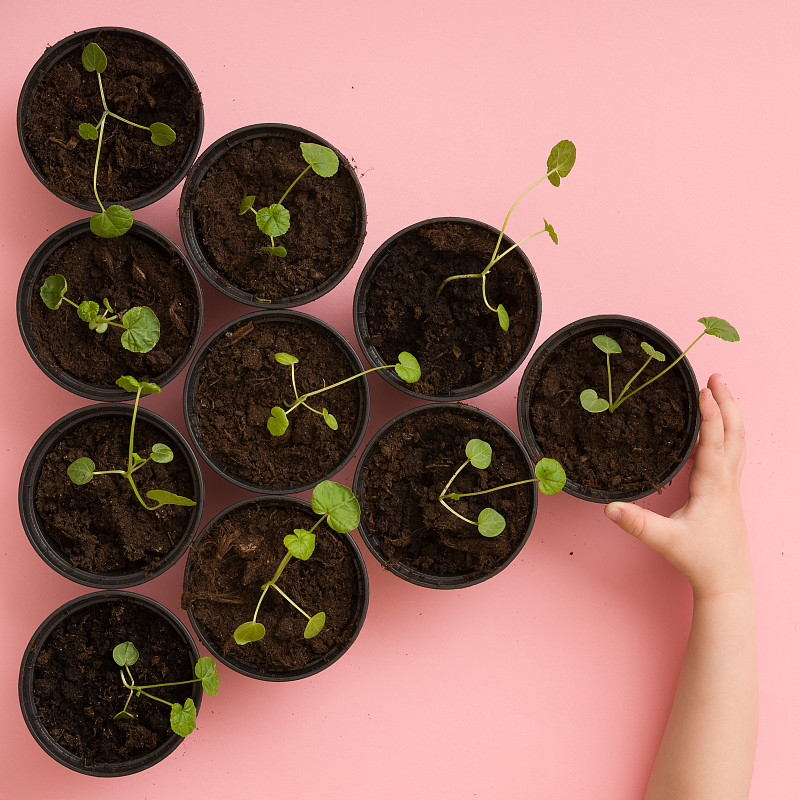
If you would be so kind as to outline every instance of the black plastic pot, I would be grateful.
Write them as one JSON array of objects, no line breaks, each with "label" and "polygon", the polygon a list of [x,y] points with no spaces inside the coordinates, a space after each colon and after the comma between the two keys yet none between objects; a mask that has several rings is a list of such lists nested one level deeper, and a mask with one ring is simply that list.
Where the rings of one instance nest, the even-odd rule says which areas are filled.
[{"label": "black plastic pot", "polygon": [[[53,189],[26,142],[25,125],[31,113],[31,102],[43,77],[58,63],[67,57],[73,59],[80,70],[80,56],[84,47],[100,33],[112,33],[141,39],[162,49],[164,61],[173,68],[186,88],[193,93],[199,93],[196,82],[185,64],[174,51],[155,38],[139,31],[120,27],[96,27],[75,33],[48,47],[30,71],[22,87],[17,108],[17,132],[23,155],[37,179],[50,191],[65,202],[83,210],[100,211],[93,196],[86,199],[71,197]],[[132,210],[140,209],[164,197],[177,186],[184,177],[197,156],[202,138],[204,123],[203,109],[201,103],[197,115],[197,123],[192,134],[191,142],[178,168],[157,187],[141,196],[116,198],[101,196],[106,206],[120,203]],[[87,185],[91,190],[91,174],[87,174]],[[92,118],[85,122],[95,122]]]},{"label": "black plastic pot", "polygon": [[[158,602],[139,594],[117,591],[105,591],[87,594],[67,602],[48,616],[36,630],[27,646],[21,663],[18,686],[20,704],[24,720],[32,736],[47,754],[59,763],[77,772],[96,777],[117,777],[137,773],[149,768],[165,758],[183,742],[183,738],[173,732],[167,741],[147,755],[128,761],[88,764],[54,740],[38,715],[33,693],[36,663],[40,653],[55,629],[67,618],[76,614],[90,613],[92,607],[111,602],[125,601],[144,608],[161,616],[174,630],[177,637],[185,644],[187,655],[187,674],[193,676],[195,664],[199,657],[199,652],[188,630],[174,614]],[[189,692],[199,712],[203,693],[199,683],[193,683]]]},{"label": "black plastic pot", "polygon": [[322,481],[330,479],[349,462],[361,444],[369,422],[370,408],[369,386],[365,375],[357,381],[360,402],[356,430],[346,455],[333,469],[306,483],[295,483],[285,486],[260,485],[239,476],[209,452],[203,440],[194,409],[196,392],[204,359],[231,329],[243,323],[251,322],[255,325],[278,321],[303,321],[316,324],[333,337],[339,350],[344,354],[351,366],[354,375],[364,370],[354,349],[346,339],[331,326],[316,317],[293,310],[250,312],[231,321],[210,336],[198,351],[190,367],[186,377],[183,400],[184,412],[187,428],[191,442],[207,463],[220,475],[234,484],[249,491],[272,496],[300,493],[312,488]]},{"label": "black plastic pot", "polygon": [[[28,312],[33,303],[43,303],[36,288],[46,261],[61,247],[78,238],[90,235],[89,220],[85,219],[68,224],[47,238],[31,256],[20,278],[16,304],[18,324],[23,343],[37,366],[51,379],[61,387],[75,394],[97,401],[123,401],[135,396],[118,387],[108,387],[91,384],[68,373],[56,364],[46,361],[37,351]],[[203,299],[199,281],[186,256],[170,239],[149,225],[136,221],[126,236],[139,237],[160,250],[167,252],[171,259],[182,265],[191,279],[195,289],[197,312],[195,325],[190,345],[183,354],[166,372],[151,379],[162,388],[179,374],[191,358],[198,344],[203,322]],[[52,314],[75,313],[73,308],[59,310]],[[101,248],[105,240],[93,237]]]},{"label": "black plastic pot", "polygon": [[[476,227],[490,232],[496,240],[501,231],[481,221],[457,217],[440,217],[425,220],[406,227],[385,241],[372,255],[361,273],[354,295],[353,316],[355,332],[360,347],[370,365],[375,368],[389,363],[373,343],[367,319],[367,298],[372,280],[381,268],[382,263],[391,251],[404,237],[428,226],[445,223]],[[411,396],[433,402],[453,402],[475,397],[500,385],[522,364],[532,347],[539,329],[541,314],[541,294],[536,273],[521,248],[514,251],[522,259],[531,275],[536,301],[535,307],[530,309],[532,324],[523,349],[510,367],[504,372],[484,381],[470,386],[454,389],[447,394],[423,394],[415,389],[415,385],[405,384],[392,369],[380,370],[377,374],[391,385]],[[501,252],[516,244],[508,236],[504,236],[501,245]],[[488,316],[485,324],[498,325],[495,317]],[[389,354],[389,358],[395,358],[397,354]],[[421,360],[420,364],[424,373],[425,367]]]},{"label": "black plastic pot", "polygon": [[[260,680],[279,682],[302,679],[317,674],[337,661],[352,645],[360,632],[367,614],[369,595],[369,585],[367,569],[361,553],[350,535],[326,530],[321,535],[333,535],[347,546],[358,574],[359,590],[359,600],[355,615],[355,628],[346,644],[328,651],[309,662],[305,666],[287,670],[273,669],[263,671],[250,662],[225,654],[198,621],[190,604],[186,608],[190,623],[201,642],[220,662],[243,675]],[[240,501],[223,510],[208,523],[195,541],[186,563],[184,583],[188,581],[192,567],[192,551],[199,547],[210,530],[225,517],[243,507],[253,505],[265,508],[279,504],[310,510],[311,503],[291,497],[275,497],[271,498],[252,498]],[[242,607],[236,605],[230,608],[238,610]],[[246,654],[246,646],[242,646],[242,652]]]},{"label": "black plastic pot", "polygon": [[[325,139],[305,129],[294,126],[276,123],[262,123],[248,126],[235,130],[221,137],[204,151],[190,170],[183,188],[180,202],[179,219],[181,232],[185,247],[193,263],[211,285],[232,299],[259,308],[281,309],[295,307],[315,300],[332,290],[347,274],[355,263],[362,247],[366,231],[366,209],[363,191],[357,176],[347,158]],[[239,287],[216,269],[207,252],[196,224],[193,202],[199,187],[209,169],[233,149],[249,141],[268,137],[275,138],[293,138],[302,137],[302,141],[319,144],[332,149],[339,158],[340,167],[345,169],[356,188],[360,203],[360,214],[357,245],[346,261],[345,265],[314,288],[291,297],[271,301],[259,300],[256,295]]]},{"label": "black plastic pot", "polygon": [[[370,458],[386,432],[390,431],[401,420],[431,411],[443,412],[449,409],[489,420],[497,426],[512,444],[527,467],[526,475],[518,479],[523,480],[534,477],[534,467],[528,454],[517,437],[505,424],[489,413],[468,405],[451,403],[447,404],[428,404],[403,412],[388,422],[377,432],[364,449],[357,465],[353,481],[353,491],[362,503],[362,514],[359,531],[365,544],[383,567],[404,580],[419,586],[436,589],[461,589],[478,584],[492,577],[507,567],[521,551],[530,536],[536,516],[538,503],[538,490],[533,491],[531,512],[525,524],[525,532],[513,552],[490,573],[476,572],[446,576],[421,570],[386,556],[379,541],[370,529],[365,516],[364,499]],[[457,458],[462,458],[463,453],[459,453]]]},{"label": "black plastic pot", "polygon": [[[163,573],[178,561],[187,549],[200,525],[204,502],[203,478],[197,458],[182,435],[172,424],[152,411],[139,406],[137,420],[149,423],[162,431],[175,452],[184,458],[192,475],[195,506],[191,507],[191,514],[185,529],[169,552],[161,561],[157,569],[151,572],[138,569],[131,569],[102,573],[94,572],[74,566],[47,532],[36,507],[35,494],[45,457],[60,439],[75,427],[93,418],[119,416],[131,418],[134,406],[114,403],[89,406],[69,413],[50,426],[37,440],[26,459],[20,478],[18,498],[21,522],[29,541],[41,558],[53,569],[74,582],[97,589],[121,589],[144,583]],[[126,482],[119,487],[124,492],[127,486]]]},{"label": "black plastic pot", "polygon": [[[536,460],[546,455],[553,458],[559,458],[557,453],[544,454],[536,439],[529,411],[531,394],[534,388],[531,376],[532,371],[557,348],[578,336],[606,334],[616,328],[625,328],[634,331],[644,340],[666,355],[665,366],[681,355],[682,350],[674,341],[652,325],[634,318],[620,315],[598,315],[581,319],[558,330],[538,348],[523,374],[518,393],[517,406],[518,423],[523,442]],[[700,428],[699,394],[698,384],[693,369],[685,356],[672,370],[679,374],[685,386],[688,399],[687,425],[683,433],[683,443],[680,449],[681,457],[679,463],[667,465],[658,477],[657,485],[641,491],[616,491],[610,488],[601,490],[585,486],[570,478],[567,468],[567,480],[564,491],[578,498],[599,503],[637,500],[659,491],[676,476],[691,456]],[[602,353],[598,350],[598,357],[602,359]],[[603,389],[599,386],[587,388]],[[602,397],[608,392],[600,392]]]}]

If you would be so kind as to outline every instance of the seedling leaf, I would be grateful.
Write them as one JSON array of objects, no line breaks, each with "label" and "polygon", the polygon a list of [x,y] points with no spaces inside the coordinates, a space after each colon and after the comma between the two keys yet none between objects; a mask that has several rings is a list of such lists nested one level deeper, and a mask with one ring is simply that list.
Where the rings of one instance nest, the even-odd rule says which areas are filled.
[{"label": "seedling leaf", "polygon": [[56,310],[60,307],[67,290],[67,282],[63,275],[55,274],[47,278],[44,282],[40,290],[40,296],[47,307],[52,310]]},{"label": "seedling leaf", "polygon": [[304,638],[309,639],[315,637],[324,627],[326,616],[324,612],[319,612],[310,618],[304,630]]},{"label": "seedling leaf", "polygon": [[300,560],[308,560],[313,553],[315,545],[315,534],[303,529],[294,529],[294,533],[285,536],[283,542],[285,546],[292,556]]},{"label": "seedling leaf", "polygon": [[323,481],[314,489],[312,497],[312,510],[317,514],[328,515],[327,522],[332,530],[342,533],[350,532],[359,525],[361,511],[358,501],[352,491],[347,487],[331,481]]},{"label": "seedling leaf", "polygon": [[295,363],[299,363],[297,358],[292,355],[287,353],[280,352],[275,354],[275,361],[283,365],[290,365]]},{"label": "seedling leaf", "polygon": [[507,332],[509,328],[509,317],[507,312],[503,304],[498,304],[497,311],[499,323],[502,330]]},{"label": "seedling leaf", "polygon": [[505,528],[506,522],[503,516],[491,508],[484,508],[480,513],[478,517],[478,529],[480,534],[487,538],[493,538],[500,534]]},{"label": "seedling leaf", "polygon": [[283,235],[290,228],[290,213],[282,204],[274,204],[258,210],[256,216],[256,223],[260,230],[267,235],[273,237]]},{"label": "seedling leaf", "polygon": [[133,216],[130,210],[120,205],[113,205],[106,208],[104,212],[99,213],[92,215],[90,222],[90,229],[96,235],[102,238],[115,238],[125,234],[131,227],[133,223]]},{"label": "seedling leaf", "polygon": [[196,502],[192,499],[162,490],[151,490],[146,493],[147,498],[155,501],[159,504],[156,508],[166,505],[189,506],[195,506]]},{"label": "seedling leaf", "polygon": [[398,363],[394,368],[397,375],[404,381],[408,383],[414,383],[420,379],[421,371],[417,360],[410,352],[402,351],[398,357]]},{"label": "seedling leaf", "polygon": [[114,715],[113,720],[130,720],[134,719],[134,716],[126,711],[121,711]]},{"label": "seedling leaf", "polygon": [[338,430],[338,422],[335,417],[335,416],[328,412],[327,408],[323,408],[322,412],[323,418],[327,426],[334,431]]},{"label": "seedling leaf", "polygon": [[187,698],[183,706],[179,703],[172,704],[170,715],[170,724],[173,731],[184,738],[196,729],[196,709],[192,698]]},{"label": "seedling leaf", "polygon": [[107,68],[107,58],[103,50],[94,42],[90,42],[83,50],[81,56],[82,63],[85,69],[90,72],[95,71],[101,73]]},{"label": "seedling leaf", "polygon": [[288,418],[284,409],[280,407],[276,406],[271,408],[271,415],[267,422],[267,427],[272,436],[280,436],[285,433],[289,426]]},{"label": "seedling leaf", "polygon": [[146,459],[142,458],[138,453],[134,452],[132,454],[133,465],[134,467],[145,462]]},{"label": "seedling leaf", "polygon": [[151,141],[158,146],[167,146],[173,143],[176,138],[176,133],[172,128],[164,123],[158,122],[150,124],[149,129],[151,133]]},{"label": "seedling leaf", "polygon": [[535,475],[539,480],[539,488],[541,492],[548,495],[557,493],[563,489],[566,482],[566,475],[564,470],[560,463],[553,459],[543,458],[536,464],[535,471]]},{"label": "seedling leaf", "polygon": [[92,480],[95,468],[95,464],[89,457],[82,457],[72,462],[68,468],[67,473],[71,481],[75,484],[80,485],[84,485]]},{"label": "seedling leaf", "polygon": [[661,362],[665,361],[666,356],[662,353],[654,348],[646,342],[642,342],[641,347],[647,355],[653,358],[657,361]]},{"label": "seedling leaf", "polygon": [[220,679],[216,669],[215,662],[213,658],[206,656],[199,659],[195,667],[195,676],[201,679],[201,684],[206,694],[210,696],[217,696]]},{"label": "seedling leaf", "polygon": [[697,320],[705,327],[705,333],[718,337],[725,341],[732,342],[739,341],[740,337],[735,328],[723,319],[711,316],[712,317],[704,317]]},{"label": "seedling leaf", "polygon": [[286,248],[282,246],[277,246],[273,247],[269,246],[264,246],[260,249],[263,251],[266,251],[272,255],[277,256],[275,257],[285,258],[287,253]]},{"label": "seedling leaf", "polygon": [[484,469],[488,468],[491,462],[492,454],[492,449],[490,444],[480,439],[470,439],[467,444],[465,449],[465,453],[472,465],[478,469]]},{"label": "seedling leaf", "polygon": [[544,219],[544,224],[545,230],[548,234],[553,242],[558,246],[558,237],[552,225],[548,223],[546,219]]},{"label": "seedling leaf", "polygon": [[560,179],[567,176],[574,165],[576,157],[576,149],[574,144],[568,140],[563,140],[556,144],[552,149],[547,161],[547,171],[557,170],[552,174],[548,175],[550,182],[557,187],[560,185]]},{"label": "seedling leaf", "polygon": [[81,320],[88,323],[92,323],[99,314],[99,304],[93,301],[82,301],[77,308],[77,314]]},{"label": "seedling leaf", "polygon": [[338,158],[333,150],[327,147],[318,144],[301,142],[300,145],[304,160],[309,164],[314,172],[322,177],[332,177],[338,170],[339,166],[339,162]]},{"label": "seedling leaf", "polygon": [[172,449],[164,443],[155,443],[152,448],[150,458],[157,463],[168,463],[172,461],[174,456]]},{"label": "seedling leaf", "polygon": [[238,626],[234,632],[234,639],[238,645],[242,645],[262,639],[265,634],[265,627],[260,623],[249,621]]},{"label": "seedling leaf", "polygon": [[608,354],[617,354],[622,352],[620,345],[613,338],[603,335],[600,335],[593,337],[592,341],[600,350]]},{"label": "seedling leaf", "polygon": [[605,399],[599,398],[595,390],[591,389],[586,389],[581,392],[580,399],[580,403],[584,409],[592,413],[598,413],[606,410],[609,408],[609,404]]},{"label": "seedling leaf", "polygon": [[132,352],[150,352],[160,338],[160,323],[154,312],[148,307],[133,307],[123,315],[121,322],[126,329],[121,338],[121,343],[124,348]]},{"label": "seedling leaf", "polygon": [[116,664],[121,667],[126,665],[131,666],[135,664],[139,657],[139,653],[137,649],[130,641],[126,641],[115,646],[112,652],[112,656]]},{"label": "seedling leaf", "polygon": [[78,132],[81,137],[86,140],[98,140],[98,129],[92,124],[88,123],[81,123],[78,128]]},{"label": "seedling leaf", "polygon": [[141,395],[148,395],[162,392],[161,389],[157,384],[150,382],[141,382],[129,375],[125,375],[116,380],[116,385],[128,392],[135,393],[141,388]]},{"label": "seedling leaf", "polygon": [[238,213],[239,215],[243,215],[252,208],[255,200],[255,195],[251,195],[249,196],[245,196],[242,201]]}]

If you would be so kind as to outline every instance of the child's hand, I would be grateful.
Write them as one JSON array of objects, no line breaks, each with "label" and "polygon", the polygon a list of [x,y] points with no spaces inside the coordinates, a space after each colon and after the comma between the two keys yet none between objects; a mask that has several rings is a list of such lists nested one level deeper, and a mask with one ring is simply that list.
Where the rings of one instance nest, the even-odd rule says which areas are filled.
[{"label": "child's hand", "polygon": [[698,444],[695,451],[695,464],[689,479],[689,497],[686,504],[668,518],[630,503],[612,503],[606,506],[604,514],[621,528],[663,555],[689,579],[696,597],[752,590],[752,576],[746,529],[739,494],[739,482],[745,459],[745,435],[740,412],[732,395],[719,374],[713,374],[700,394],[701,425]]}]

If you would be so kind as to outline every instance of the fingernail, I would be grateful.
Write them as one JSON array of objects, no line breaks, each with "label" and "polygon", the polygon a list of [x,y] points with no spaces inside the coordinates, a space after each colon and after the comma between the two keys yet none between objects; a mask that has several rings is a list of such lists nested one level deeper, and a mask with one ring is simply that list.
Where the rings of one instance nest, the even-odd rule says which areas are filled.
[{"label": "fingernail", "polygon": [[607,505],[605,509],[605,513],[608,519],[612,521],[617,521],[621,518],[622,514],[622,507],[615,503]]}]

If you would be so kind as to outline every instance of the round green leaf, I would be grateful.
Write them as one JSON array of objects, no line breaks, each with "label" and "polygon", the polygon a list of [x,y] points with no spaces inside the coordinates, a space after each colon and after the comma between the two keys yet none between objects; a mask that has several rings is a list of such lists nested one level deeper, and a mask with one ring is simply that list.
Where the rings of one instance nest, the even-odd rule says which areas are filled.
[{"label": "round green leaf", "polygon": [[238,645],[242,645],[262,639],[265,634],[265,627],[260,623],[249,621],[238,626],[234,632],[234,639]]},{"label": "round green leaf", "polygon": [[397,375],[404,381],[408,383],[414,383],[419,380],[421,374],[421,370],[417,360],[410,352],[402,351],[398,357],[398,363],[394,368]]},{"label": "round green leaf", "polygon": [[267,426],[268,430],[272,436],[280,436],[285,433],[289,426],[288,418],[284,409],[276,406],[271,408],[271,415],[267,422]]},{"label": "round green leaf", "polygon": [[126,665],[131,666],[135,664],[139,657],[139,653],[137,649],[130,641],[126,641],[115,646],[112,652],[112,656],[116,664],[122,667]]},{"label": "round green leaf", "polygon": [[333,150],[327,147],[318,144],[301,142],[300,145],[304,160],[309,164],[314,172],[322,177],[332,177],[338,170],[339,166],[339,162],[338,158]]},{"label": "round green leaf", "polygon": [[470,439],[467,444],[465,450],[465,454],[473,466],[479,469],[485,469],[490,465],[492,456],[492,449],[490,444],[480,439]]},{"label": "round green leaf", "polygon": [[273,204],[257,211],[256,218],[257,225],[262,232],[269,236],[274,237],[282,235],[288,231],[290,224],[290,213],[283,205],[277,204]]},{"label": "round green leaf", "polygon": [[592,341],[597,348],[608,354],[616,354],[622,352],[621,348],[617,342],[610,337],[603,335],[600,335],[593,337]]},{"label": "round green leaf", "polygon": [[722,318],[713,317],[704,317],[697,320],[705,327],[705,333],[718,337],[725,341],[732,342],[739,341],[740,337],[735,328]]},{"label": "round green leaf", "polygon": [[130,210],[120,205],[113,205],[106,208],[105,212],[94,214],[90,220],[90,229],[96,235],[102,238],[115,238],[125,234],[131,227],[133,223],[133,216]]},{"label": "round green leaf", "polygon": [[487,538],[492,538],[502,533],[506,526],[506,522],[503,516],[491,508],[484,508],[480,513],[478,517],[478,529],[480,534]]},{"label": "round green leaf", "polygon": [[260,250],[265,251],[277,257],[285,258],[287,254],[286,248],[282,246],[268,247],[270,246],[263,246]]},{"label": "round green leaf", "polygon": [[550,182],[557,187],[560,185],[560,179],[567,176],[574,165],[576,157],[576,149],[574,144],[568,140],[563,140],[556,144],[552,149],[547,161],[547,171],[557,170],[552,174],[548,176]]},{"label": "round green leaf", "polygon": [[77,314],[82,321],[89,323],[93,322],[99,314],[99,304],[93,301],[82,301],[77,308]]},{"label": "round green leaf", "polygon": [[81,137],[86,140],[98,140],[98,130],[93,124],[87,123],[81,123],[79,126],[78,132]]},{"label": "round green leaf", "polygon": [[164,505],[191,506],[195,506],[196,502],[192,499],[162,490],[151,490],[146,493],[147,498],[155,501],[159,504],[151,510],[155,510]]},{"label": "round green leaf", "polygon": [[300,560],[308,560],[314,551],[316,535],[304,529],[294,529],[294,533],[285,536],[283,542],[285,546],[292,556]]},{"label": "round green leaf", "polygon": [[201,684],[206,694],[210,696],[216,696],[218,692],[218,688],[220,680],[219,676],[216,670],[215,660],[211,657],[206,656],[200,658],[195,667],[195,673],[196,677],[201,679]]},{"label": "round green leaf", "polygon": [[553,242],[558,246],[558,237],[552,225],[548,223],[546,219],[544,219],[544,228],[550,237]]},{"label": "round green leaf", "polygon": [[134,716],[126,711],[121,711],[114,715],[113,720],[130,720],[134,719]]},{"label": "round green leaf", "polygon": [[542,493],[547,494],[554,494],[562,490],[566,482],[566,475],[564,470],[560,463],[556,460],[547,458],[542,458],[536,465],[535,470],[535,474],[539,481],[539,488]]},{"label": "round green leaf", "polygon": [[335,417],[335,416],[329,413],[325,407],[322,411],[323,418],[327,426],[334,431],[338,430],[338,422]]},{"label": "round green leaf", "polygon": [[304,638],[309,639],[315,637],[323,628],[326,620],[326,616],[324,612],[319,612],[310,618],[304,631]]},{"label": "round green leaf", "polygon": [[160,323],[154,312],[148,307],[133,307],[123,315],[121,322],[126,330],[121,336],[121,343],[124,348],[132,352],[149,352],[157,343],[160,337]]},{"label": "round green leaf", "polygon": [[173,731],[184,738],[196,729],[196,709],[192,698],[187,698],[183,706],[179,703],[172,704],[170,715],[170,724]]},{"label": "round green leaf", "polygon": [[275,361],[281,364],[286,365],[290,365],[296,363],[300,363],[298,359],[292,355],[287,353],[280,352],[275,354]]},{"label": "round green leaf", "polygon": [[580,399],[581,406],[586,410],[592,413],[597,413],[605,411],[609,408],[609,404],[605,399],[599,398],[595,390],[591,389],[586,389],[581,392]]},{"label": "round green leaf", "polygon": [[149,129],[151,133],[151,141],[158,146],[167,146],[173,143],[176,138],[176,133],[172,128],[164,123],[158,122],[150,124]]},{"label": "round green leaf", "polygon": [[95,70],[101,74],[107,67],[107,58],[103,50],[94,42],[90,42],[83,50],[81,56],[82,63],[85,69],[90,72]]},{"label": "round green leaf", "polygon": [[55,274],[47,278],[44,282],[40,290],[40,296],[46,306],[52,310],[56,310],[60,307],[67,289],[67,282],[63,275]]},{"label": "round green leaf", "polygon": [[106,332],[108,328],[108,323],[103,321],[99,321],[96,319],[89,322],[89,326],[90,330],[95,332],[99,334],[102,334]]},{"label": "round green leaf", "polygon": [[157,463],[168,463],[172,461],[174,456],[172,449],[164,443],[155,443],[152,448],[150,458]]},{"label": "round green leaf", "polygon": [[84,485],[92,480],[95,468],[95,464],[89,457],[82,457],[72,462],[67,470],[68,476],[73,483],[79,485]]},{"label": "round green leaf", "polygon": [[331,481],[322,481],[314,490],[312,496],[312,508],[315,514],[327,515],[327,524],[335,531],[345,533],[354,530],[359,524],[361,511],[358,501],[350,488]]},{"label": "round green leaf", "polygon": [[648,356],[660,362],[665,361],[666,355],[656,350],[650,345],[646,342],[642,342],[641,345],[642,348]]},{"label": "round green leaf", "polygon": [[135,393],[140,390],[142,395],[148,395],[162,392],[160,388],[157,384],[150,382],[140,382],[132,376],[128,375],[118,378],[115,383],[124,390],[131,393]]},{"label": "round green leaf", "polygon": [[509,327],[509,317],[507,312],[505,308],[502,304],[498,304],[497,313],[500,326],[503,331],[508,331]]}]

